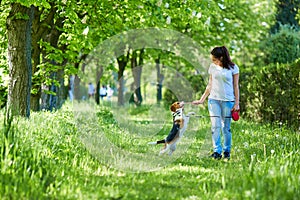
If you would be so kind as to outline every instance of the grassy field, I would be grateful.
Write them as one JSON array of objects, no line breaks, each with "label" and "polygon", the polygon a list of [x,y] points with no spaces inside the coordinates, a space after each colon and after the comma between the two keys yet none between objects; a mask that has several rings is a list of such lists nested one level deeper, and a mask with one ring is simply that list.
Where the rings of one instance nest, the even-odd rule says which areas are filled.
[{"label": "grassy field", "polygon": [[[61,110],[52,113],[48,112],[32,113],[30,119],[14,119],[11,125],[4,123],[4,114],[1,115],[2,125],[1,147],[0,199],[154,199],[286,199],[300,199],[300,134],[279,126],[262,125],[242,119],[232,124],[233,140],[233,146],[231,160],[227,162],[223,160],[215,160],[208,158],[211,148],[209,119],[204,117],[194,117],[190,119],[189,127],[174,153],[171,157],[167,155],[157,156],[161,147],[147,145],[147,142],[165,137],[171,128],[171,118],[168,112],[154,106],[143,106],[138,109],[127,107],[122,109],[109,106],[86,106],[78,105],[74,106],[66,105]],[[195,112],[205,114],[205,109],[197,109]]]}]

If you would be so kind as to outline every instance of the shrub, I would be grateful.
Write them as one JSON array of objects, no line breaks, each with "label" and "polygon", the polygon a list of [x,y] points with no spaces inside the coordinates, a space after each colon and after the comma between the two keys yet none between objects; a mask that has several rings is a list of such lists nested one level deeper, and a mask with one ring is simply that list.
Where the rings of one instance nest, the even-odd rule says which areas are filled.
[{"label": "shrub", "polygon": [[264,64],[279,63],[283,64],[284,63],[290,63],[295,62],[296,59],[300,58],[300,32],[292,27],[285,25],[287,26],[281,26],[280,30],[277,33],[273,34],[269,37],[263,42],[261,44],[261,48],[260,46],[261,51],[265,54],[264,57]]},{"label": "shrub", "polygon": [[298,61],[292,64],[275,64],[260,68],[255,68],[249,69],[245,72],[242,73],[241,82],[241,105],[244,115],[251,119],[255,119],[259,121],[276,122],[286,123],[288,125],[298,129],[299,127],[300,101],[299,103],[300,96],[299,92],[300,84],[299,78],[300,70],[300,59]]},{"label": "shrub", "polygon": [[7,98],[8,82],[9,81],[4,79],[7,79],[8,75],[8,71],[0,65],[0,75],[1,73],[0,80],[0,108],[2,108],[6,106]]},{"label": "shrub", "polygon": [[7,87],[6,87],[1,84],[0,85],[0,108],[1,108],[5,107],[7,100]]}]

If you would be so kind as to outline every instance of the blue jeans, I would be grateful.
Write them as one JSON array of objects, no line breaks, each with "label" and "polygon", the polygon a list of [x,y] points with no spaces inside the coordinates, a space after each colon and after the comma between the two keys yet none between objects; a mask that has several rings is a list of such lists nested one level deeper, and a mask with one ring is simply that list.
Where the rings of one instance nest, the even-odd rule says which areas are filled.
[{"label": "blue jeans", "polygon": [[[214,151],[220,154],[221,154],[224,149],[224,152],[230,152],[231,148],[231,144],[232,136],[230,127],[231,125],[231,109],[232,109],[234,105],[234,101],[223,101],[219,100],[209,99],[208,102],[208,108],[211,118],[210,116],[211,122],[212,140]],[[224,144],[223,148],[222,149],[221,140],[221,129],[223,134]]]}]

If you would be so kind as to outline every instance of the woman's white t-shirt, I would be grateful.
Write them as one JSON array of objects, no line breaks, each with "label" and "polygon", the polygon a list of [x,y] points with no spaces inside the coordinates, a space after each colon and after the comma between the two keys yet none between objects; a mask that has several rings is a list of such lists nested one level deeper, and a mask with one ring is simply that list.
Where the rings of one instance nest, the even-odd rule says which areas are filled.
[{"label": "woman's white t-shirt", "polygon": [[211,99],[226,101],[233,101],[235,100],[233,84],[233,75],[239,73],[239,67],[235,64],[233,68],[227,69],[222,67],[214,64],[211,64],[209,68],[208,72],[212,77],[212,82],[210,94],[208,98]]}]

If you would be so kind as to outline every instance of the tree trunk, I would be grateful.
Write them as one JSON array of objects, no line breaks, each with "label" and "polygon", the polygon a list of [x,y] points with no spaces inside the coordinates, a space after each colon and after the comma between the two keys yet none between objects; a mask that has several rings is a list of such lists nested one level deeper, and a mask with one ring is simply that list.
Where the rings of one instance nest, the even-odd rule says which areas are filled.
[{"label": "tree trunk", "polygon": [[159,104],[161,102],[162,98],[162,89],[163,75],[161,74],[160,65],[160,58],[158,58],[154,61],[156,62],[157,76],[157,103]]},{"label": "tree trunk", "polygon": [[127,64],[129,56],[129,52],[128,51],[126,58],[124,55],[118,58],[117,59],[118,64],[119,68],[118,73],[118,84],[119,82],[118,91],[118,105],[124,105],[124,97],[123,93],[124,89],[124,79],[123,75],[124,75],[125,68]]},{"label": "tree trunk", "polygon": [[[31,93],[31,101],[30,106],[31,104],[31,110],[36,111],[40,110],[41,87],[41,79],[39,76],[35,76],[35,74],[38,70],[38,65],[39,65],[41,61],[40,57],[41,53],[41,49],[39,43],[38,43],[42,37],[42,33],[46,32],[44,29],[45,26],[40,26],[40,16],[42,12],[40,11],[39,11],[38,7],[34,7],[34,17],[32,27],[32,62],[33,60],[32,69],[32,89],[33,93]],[[41,32],[41,29],[43,29],[43,32]]]},{"label": "tree trunk", "polygon": [[[78,101],[82,100],[83,99],[85,98],[83,97],[87,95],[82,92],[84,91],[81,91],[81,80],[77,74],[75,75],[74,84],[74,99]],[[79,62],[76,62],[74,66],[75,66],[75,67],[79,72],[80,63],[86,59],[88,55],[89,54],[83,54],[80,58]],[[83,62],[81,66],[81,70],[84,74],[86,64]]]},{"label": "tree trunk", "polygon": [[[42,93],[42,88],[41,88],[43,80],[42,79],[44,78],[39,75],[34,75],[40,70],[38,66],[41,62],[40,58],[41,54],[41,48],[39,43],[46,35],[50,33],[51,29],[48,27],[53,27],[54,21],[54,16],[56,13],[57,7],[50,3],[51,4],[51,8],[46,16],[41,17],[41,15],[45,15],[45,13],[37,7],[34,7],[34,15],[32,27],[32,62],[33,60],[32,69],[32,86],[31,101],[30,106],[31,104],[31,110],[36,111],[40,110],[41,107],[40,102],[41,97]],[[45,26],[45,24],[49,25],[50,26]],[[41,18],[43,19],[41,22]]]},{"label": "tree trunk", "polygon": [[96,83],[95,99],[95,100],[98,106],[100,103],[100,99],[99,97],[100,93],[99,95],[100,87],[100,80],[103,74],[103,66],[99,66],[101,67],[97,68]]},{"label": "tree trunk", "polygon": [[41,90],[41,80],[40,76],[36,76],[34,75],[38,70],[37,66],[40,64],[40,57],[41,51],[40,46],[38,43],[37,39],[34,35],[36,34],[33,32],[32,51],[32,59],[33,63],[32,68],[32,87],[33,93],[31,93],[31,100],[30,104],[31,106],[31,110],[36,111],[40,110],[40,106]]},{"label": "tree trunk", "polygon": [[[56,108],[57,100],[57,86],[52,82],[51,86],[49,87],[49,91],[52,92],[48,95],[47,96],[47,109],[51,111],[53,111],[54,108]],[[52,72],[50,76],[50,80],[51,79],[55,80],[56,78],[56,74],[57,74],[56,72]]]},{"label": "tree trunk", "polygon": [[80,83],[81,81],[78,75],[76,73],[74,81],[74,99],[78,101],[79,101],[83,98],[81,94],[80,87]]},{"label": "tree trunk", "polygon": [[140,64],[138,67],[137,60],[137,53],[138,52],[134,51],[131,58],[131,67],[134,80],[133,89],[137,99],[137,101],[135,101],[135,104],[138,106],[140,106],[142,102],[141,87],[141,76],[142,72],[143,54],[143,49],[141,49],[139,57]]},{"label": "tree trunk", "polygon": [[66,87],[64,83],[64,69],[59,69],[57,73],[57,80],[59,84],[58,88],[57,86],[57,91],[56,96],[57,94],[57,102],[56,109],[60,109],[65,101],[67,97],[66,93],[67,93]]},{"label": "tree trunk", "polygon": [[118,60],[119,67],[118,74],[118,85],[119,83],[118,90],[118,105],[124,105],[124,98],[123,94],[124,88],[124,77],[123,77],[126,64],[124,61],[120,61]]},{"label": "tree trunk", "polygon": [[28,117],[30,116],[30,103],[31,81],[32,74],[31,51],[31,28],[34,10],[33,11],[33,7],[28,8],[17,3],[11,3],[11,10],[7,19],[8,48],[9,75],[10,79],[8,90],[8,115],[18,115]]},{"label": "tree trunk", "polygon": [[[46,109],[50,109],[48,110],[52,111],[54,107],[54,109],[59,109],[64,101],[64,96],[65,98],[64,92],[59,92],[61,91],[65,91],[64,84],[64,66],[66,61],[59,63],[55,60],[49,60],[45,59],[46,62],[48,62],[53,65],[60,66],[60,68],[56,70],[58,71],[53,71],[49,77],[53,80],[51,85],[49,88],[50,94],[45,93],[43,96],[46,98],[47,106],[46,104]],[[59,17],[61,18],[56,19],[55,23],[51,25],[53,27],[48,35],[46,36],[45,41],[49,42],[51,46],[55,48],[59,48],[58,44],[59,38],[62,33],[61,29],[62,29],[64,22],[64,17]],[[59,49],[63,51],[64,51],[64,46]],[[59,83],[58,85],[54,84],[55,81]]]},{"label": "tree trunk", "polygon": [[141,90],[141,81],[142,69],[144,62],[143,64],[144,49],[142,49],[140,50],[139,59],[139,65],[138,63],[139,69],[137,73],[138,80],[137,82],[138,88],[136,92],[137,97],[140,103],[142,103],[143,100]]},{"label": "tree trunk", "polygon": [[51,112],[54,109],[60,109],[65,101],[67,94],[66,96],[66,91],[67,91],[64,84],[64,70],[59,68],[57,72],[52,72],[50,78],[54,80],[58,83],[58,85],[53,82],[49,88],[50,94],[45,98],[49,99],[46,101],[48,102],[46,108],[47,110],[48,108]]},{"label": "tree trunk", "polygon": [[[42,92],[41,95],[41,100],[40,109],[44,110],[43,109],[47,110],[49,109],[48,106],[48,94],[47,94],[44,92]],[[46,85],[42,83],[41,90],[43,91],[47,91],[49,90],[49,86]]]},{"label": "tree trunk", "polygon": [[100,88],[100,79],[99,79],[96,84],[95,99],[96,104],[99,105],[100,105],[100,99],[99,94],[100,96],[99,92]]}]

